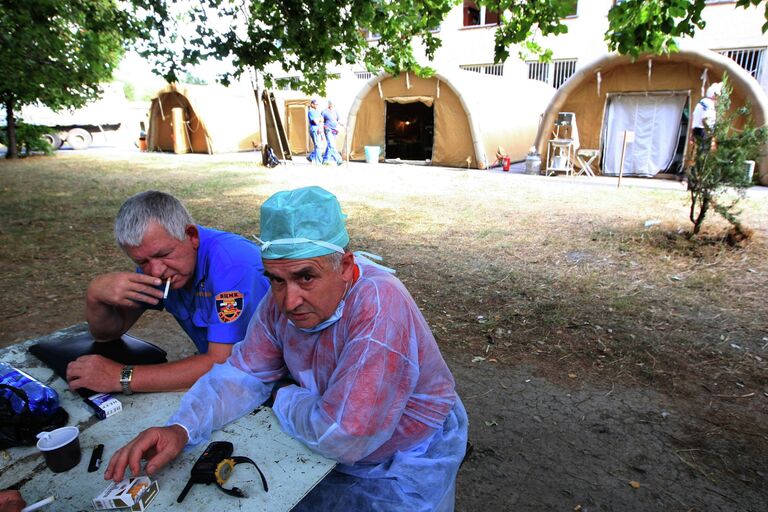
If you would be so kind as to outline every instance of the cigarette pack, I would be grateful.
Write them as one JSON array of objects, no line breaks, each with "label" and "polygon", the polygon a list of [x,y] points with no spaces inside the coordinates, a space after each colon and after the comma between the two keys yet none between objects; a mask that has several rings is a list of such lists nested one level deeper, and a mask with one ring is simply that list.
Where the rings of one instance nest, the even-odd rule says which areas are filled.
[{"label": "cigarette pack", "polygon": [[103,420],[121,411],[122,410],[122,406],[121,402],[108,393],[99,393],[90,396],[84,400],[91,407],[99,418]]},{"label": "cigarette pack", "polygon": [[127,478],[118,483],[113,482],[98,496],[92,500],[94,506],[96,510],[103,510],[121,508],[126,508],[131,511],[141,512],[146,509],[159,491],[158,483],[145,476]]}]

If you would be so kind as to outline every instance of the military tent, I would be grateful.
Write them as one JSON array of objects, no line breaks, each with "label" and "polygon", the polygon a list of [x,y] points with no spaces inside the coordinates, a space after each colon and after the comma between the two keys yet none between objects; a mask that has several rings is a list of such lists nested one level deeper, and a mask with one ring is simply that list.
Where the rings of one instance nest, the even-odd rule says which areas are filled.
[{"label": "military tent", "polygon": [[[662,56],[644,56],[634,61],[628,56],[606,55],[583,67],[564,83],[550,102],[536,138],[536,145],[546,165],[548,143],[552,139],[559,113],[566,112],[575,114],[577,142],[581,149],[599,150],[599,167],[603,175],[619,175],[625,131],[634,132],[634,140],[626,145],[623,175],[651,177],[661,172],[678,173],[682,169],[690,131],[689,114],[710,84],[721,81],[726,71],[733,88],[732,107],[751,104],[754,124],[761,127],[768,119],[768,103],[764,92],[756,80],[732,60],[714,52],[681,45],[680,51]],[[768,158],[761,158],[758,163],[761,183],[768,185]]]},{"label": "military tent", "polygon": [[407,72],[394,77],[384,73],[369,80],[357,95],[350,109],[348,123],[348,152],[351,160],[365,159],[365,146],[379,146],[381,158],[429,162],[434,165],[484,169],[494,162],[499,146],[514,161],[523,160],[534,141],[540,118],[555,89],[542,82],[527,79],[517,81],[465,71],[457,71],[451,75],[437,74],[429,78],[420,78]]},{"label": "military tent", "polygon": [[221,86],[210,86],[179,84],[173,83],[158,91],[151,103],[147,136],[148,151],[173,151],[179,153],[218,153],[244,151],[251,151],[260,146],[259,120],[258,105],[252,91],[245,90],[239,91]]}]

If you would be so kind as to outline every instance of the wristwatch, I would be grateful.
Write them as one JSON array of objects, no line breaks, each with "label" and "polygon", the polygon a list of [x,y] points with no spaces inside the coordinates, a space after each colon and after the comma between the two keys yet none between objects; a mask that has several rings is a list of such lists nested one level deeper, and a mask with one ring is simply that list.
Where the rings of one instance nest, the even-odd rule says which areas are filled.
[{"label": "wristwatch", "polygon": [[120,379],[120,383],[122,387],[122,393],[126,395],[131,395],[133,392],[130,386],[133,375],[134,370],[134,366],[127,365],[122,368],[121,373]]},{"label": "wristwatch", "polygon": [[224,487],[224,485],[231,475],[234,469],[237,464],[245,463],[253,465],[260,475],[263,486],[265,492],[268,492],[268,485],[264,475],[258,465],[250,458],[243,456],[235,456],[221,460],[214,471],[215,481],[220,490],[229,495],[241,498],[246,497],[245,493],[237,487],[233,487],[230,489]]}]

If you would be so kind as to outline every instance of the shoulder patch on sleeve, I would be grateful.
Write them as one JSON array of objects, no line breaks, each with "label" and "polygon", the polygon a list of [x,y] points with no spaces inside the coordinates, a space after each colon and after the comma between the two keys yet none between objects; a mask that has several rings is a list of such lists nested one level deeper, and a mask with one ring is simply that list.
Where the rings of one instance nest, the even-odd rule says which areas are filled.
[{"label": "shoulder patch on sleeve", "polygon": [[222,323],[229,323],[235,321],[242,313],[244,305],[244,295],[238,291],[234,290],[220,293],[215,296],[216,308],[219,319]]}]

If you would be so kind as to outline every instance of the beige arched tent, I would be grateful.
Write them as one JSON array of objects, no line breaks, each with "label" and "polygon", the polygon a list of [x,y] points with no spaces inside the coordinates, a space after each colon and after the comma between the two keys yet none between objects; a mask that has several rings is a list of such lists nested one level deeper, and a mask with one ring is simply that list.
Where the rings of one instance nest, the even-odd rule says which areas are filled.
[{"label": "beige arched tent", "polygon": [[381,158],[409,160],[430,160],[433,165],[484,169],[494,162],[497,148],[501,146],[513,161],[523,160],[534,140],[540,118],[555,90],[542,82],[527,79],[516,81],[464,71],[458,71],[449,75],[437,74],[429,78],[420,78],[411,73],[403,73],[398,76],[383,74],[369,80],[357,95],[350,109],[348,124],[349,141],[348,152],[352,161],[365,159],[365,146],[379,146]]},{"label": "beige arched tent", "polygon": [[173,151],[179,153],[218,153],[244,151],[251,151],[260,146],[259,119],[258,106],[253,92],[235,90],[221,86],[208,86],[179,84],[173,83],[158,91],[151,103],[147,136],[148,151]]},{"label": "beige arched tent", "polygon": [[[617,175],[621,162],[620,152],[625,128],[634,125],[636,139],[633,143],[645,153],[638,159],[649,165],[635,174],[630,163],[630,145],[624,161],[626,174],[650,176],[666,169],[660,169],[667,164],[655,165],[662,161],[669,162],[668,169],[679,168],[684,158],[690,127],[688,114],[700,99],[707,86],[722,80],[725,71],[733,87],[732,106],[751,104],[753,121],[756,126],[763,126],[768,118],[768,103],[764,92],[756,80],[733,61],[712,51],[681,45],[681,51],[662,56],[643,56],[633,62],[630,57],[613,54],[602,57],[578,70],[558,91],[549,104],[536,139],[536,145],[546,166],[548,142],[551,138],[559,112],[574,112],[580,148],[600,150],[600,167],[605,175]],[[761,183],[768,186],[768,158],[761,158],[758,162]],[[626,107],[625,121],[620,119],[622,104]]]}]

